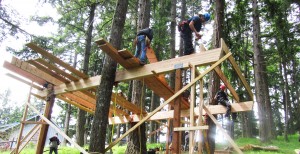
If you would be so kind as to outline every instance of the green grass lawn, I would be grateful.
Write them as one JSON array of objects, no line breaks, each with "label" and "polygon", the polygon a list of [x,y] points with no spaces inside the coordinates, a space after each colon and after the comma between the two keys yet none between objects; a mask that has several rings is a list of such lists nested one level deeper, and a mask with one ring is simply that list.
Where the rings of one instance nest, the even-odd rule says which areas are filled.
[{"label": "green grass lawn", "polygon": [[[242,147],[249,144],[252,144],[260,146],[275,146],[279,148],[279,151],[276,152],[272,151],[265,151],[261,150],[255,151],[242,151],[246,154],[295,154],[294,150],[296,149],[300,149],[300,143],[298,140],[298,135],[290,135],[289,137],[289,141],[285,142],[283,137],[281,136],[277,137],[277,139],[272,141],[271,143],[265,144],[259,143],[261,142],[257,139],[251,138],[240,138],[236,140],[235,139],[236,144],[240,147]],[[59,154],[79,154],[80,152],[76,148],[70,147],[64,147],[60,146],[59,149]],[[126,150],[126,145],[122,146],[115,145],[112,150],[114,154],[124,154]],[[30,144],[20,153],[23,154],[31,154],[35,153],[35,145],[31,144]],[[166,145],[162,144],[147,144],[147,149],[153,149],[159,147],[163,147]],[[229,145],[219,144],[217,146],[218,149],[221,149]],[[7,151],[0,151],[1,154],[8,154],[11,152]],[[45,150],[44,154],[50,153],[48,152],[49,148],[45,148]]]}]

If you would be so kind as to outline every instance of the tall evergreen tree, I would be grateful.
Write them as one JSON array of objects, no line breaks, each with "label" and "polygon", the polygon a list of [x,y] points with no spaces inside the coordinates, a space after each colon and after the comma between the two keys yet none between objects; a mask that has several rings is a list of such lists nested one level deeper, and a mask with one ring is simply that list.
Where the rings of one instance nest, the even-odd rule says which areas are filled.
[{"label": "tall evergreen tree", "polygon": [[[136,129],[129,134],[129,141],[127,145],[126,154],[134,154],[147,153],[146,144],[146,127],[145,123],[143,124],[142,124]],[[150,26],[150,11],[151,5],[150,0],[139,0],[138,24],[138,31],[142,29],[146,28]],[[135,80],[133,82],[132,99],[132,103],[144,109],[145,97],[145,85],[143,81]],[[137,123],[131,123],[131,127],[132,127]]]},{"label": "tall evergreen tree", "polygon": [[[108,124],[108,117],[111,98],[117,64],[115,61],[108,56],[105,56],[105,63],[101,74],[102,76],[100,84],[97,90],[96,102],[96,106],[94,118],[92,125],[90,142],[89,151],[92,152],[98,152],[105,153],[105,147],[106,131]],[[111,29],[110,39],[109,42],[117,49],[121,48],[122,37],[126,16],[128,5],[128,0],[118,0],[115,8],[115,12]]]},{"label": "tall evergreen tree", "polygon": [[259,16],[260,16],[257,0],[252,0],[253,18],[253,38],[254,62],[255,88],[255,94],[258,105],[259,123],[259,132],[260,140],[263,142],[270,142],[272,136],[270,131],[272,128],[270,122],[272,119],[270,116],[271,112],[270,107],[270,103],[268,85],[266,73],[266,67],[264,63],[264,55],[262,50],[260,34],[261,33]]}]

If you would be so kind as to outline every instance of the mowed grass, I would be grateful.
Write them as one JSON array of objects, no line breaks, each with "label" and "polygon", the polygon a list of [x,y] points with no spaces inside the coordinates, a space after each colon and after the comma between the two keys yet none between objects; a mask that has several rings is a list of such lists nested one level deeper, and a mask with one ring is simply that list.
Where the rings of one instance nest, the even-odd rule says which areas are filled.
[{"label": "mowed grass", "polygon": [[[261,143],[258,139],[252,138],[240,138],[234,141],[240,147],[242,147],[251,144],[265,147],[272,146],[278,147],[280,149],[277,151],[271,151],[257,150],[253,150],[243,151],[243,153],[248,154],[295,154],[295,149],[300,149],[300,143],[298,140],[299,134],[294,134],[296,135],[291,135],[288,137],[289,141],[287,142],[284,141],[284,137],[280,136],[275,140],[272,140],[271,143]],[[73,147],[66,147],[60,146],[59,149],[59,154],[78,154],[81,152],[80,151]],[[126,145],[120,146],[117,145],[112,148],[113,153],[116,154],[124,154],[126,150]],[[21,154],[31,154],[35,153],[35,145],[30,144],[26,148],[22,150]],[[155,143],[153,144],[147,144],[147,149],[162,148],[166,145],[164,144]],[[44,154],[48,154],[50,149],[46,147],[44,151]],[[10,154],[10,151],[0,151],[1,154]],[[228,146],[223,144],[221,145],[217,145],[218,148]]]}]

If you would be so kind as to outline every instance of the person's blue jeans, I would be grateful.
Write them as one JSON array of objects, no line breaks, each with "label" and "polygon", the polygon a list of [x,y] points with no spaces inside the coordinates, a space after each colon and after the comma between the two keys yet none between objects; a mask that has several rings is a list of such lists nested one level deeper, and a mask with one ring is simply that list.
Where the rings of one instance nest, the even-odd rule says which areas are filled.
[{"label": "person's blue jeans", "polygon": [[136,47],[135,54],[134,56],[140,59],[141,62],[145,63],[146,55],[146,40],[145,42],[146,36],[144,35],[141,35],[137,36],[137,43]]}]

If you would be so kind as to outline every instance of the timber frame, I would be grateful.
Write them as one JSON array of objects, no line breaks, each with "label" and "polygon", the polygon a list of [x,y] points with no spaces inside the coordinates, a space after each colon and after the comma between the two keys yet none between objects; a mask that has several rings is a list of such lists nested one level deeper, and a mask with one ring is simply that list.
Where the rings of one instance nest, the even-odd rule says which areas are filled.
[{"label": "timber frame", "polygon": [[[103,39],[96,41],[101,50],[121,65],[124,69],[117,71],[115,81],[120,82],[137,79],[144,81],[148,88],[152,90],[158,95],[166,101],[151,112],[141,111],[140,107],[128,102],[122,93],[112,93],[111,104],[117,104],[118,108],[110,106],[109,115],[109,124],[119,124],[133,122],[137,123],[119,138],[105,148],[106,152],[143,123],[150,120],[157,121],[165,119],[173,119],[181,122],[180,118],[185,117],[190,118],[189,127],[174,126],[174,132],[185,131],[190,131],[190,147],[194,147],[193,139],[195,130],[205,129],[209,129],[208,126],[204,126],[200,119],[201,115],[207,114],[225,134],[230,143],[238,153],[242,153],[234,142],[217,122],[213,115],[227,112],[224,106],[219,105],[209,106],[204,105],[203,90],[203,77],[212,71],[215,71],[232,95],[235,101],[232,105],[232,112],[240,112],[251,111],[253,107],[253,94],[247,82],[235,61],[229,49],[222,39],[220,48],[205,51],[201,46],[201,52],[194,54],[158,62],[151,47],[147,49],[147,56],[150,63],[140,67],[139,60],[132,55],[128,50],[117,50],[109,43]],[[10,73],[8,75],[13,78],[31,86],[28,101],[26,104],[22,122],[26,119],[27,111],[29,108],[41,116],[42,118],[41,122],[37,122],[33,130],[26,136],[33,136],[32,133],[36,133],[40,129],[40,136],[38,142],[37,153],[43,153],[45,138],[42,134],[47,134],[47,129],[41,128],[50,126],[55,129],[81,152],[85,154],[88,153],[84,149],[75,143],[49,120],[51,118],[52,106],[46,106],[44,113],[42,114],[37,111],[34,106],[30,104],[30,97],[31,95],[44,100],[49,104],[54,103],[54,100],[49,102],[49,97],[60,99],[94,115],[96,98],[95,94],[97,87],[101,81],[101,75],[91,77],[74,68],[53,55],[49,52],[33,43],[29,43],[25,45],[41,56],[41,58],[25,61],[13,57],[11,61],[5,61],[3,65],[5,68],[23,77],[21,78]],[[237,74],[240,80],[248,94],[250,100],[245,102],[240,102],[239,97],[230,82],[223,73],[220,64],[227,60],[230,63],[233,69]],[[184,70],[191,69],[191,82],[183,87],[179,86],[178,90],[172,90],[165,79],[165,74],[176,70]],[[199,83],[200,88],[199,101],[198,106],[194,106],[196,99],[195,85]],[[22,144],[22,140],[18,139],[18,146],[10,153],[19,153],[26,144]],[[182,98],[181,94],[191,87],[191,97],[190,101]],[[167,111],[161,111],[162,108],[170,103],[175,109]],[[52,93],[43,87],[46,83],[54,85]],[[207,68],[202,73],[196,69],[200,66]],[[198,125],[193,124],[198,116]],[[179,147],[179,141],[172,146]],[[176,111],[177,102],[181,105]],[[19,139],[22,135],[22,128],[21,126]],[[180,153],[178,149],[174,148],[176,153]],[[180,115],[175,117],[174,115]]]}]

